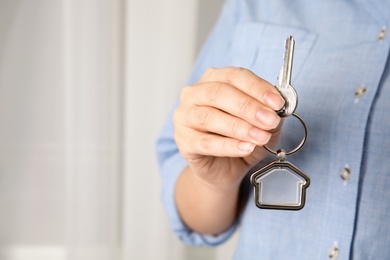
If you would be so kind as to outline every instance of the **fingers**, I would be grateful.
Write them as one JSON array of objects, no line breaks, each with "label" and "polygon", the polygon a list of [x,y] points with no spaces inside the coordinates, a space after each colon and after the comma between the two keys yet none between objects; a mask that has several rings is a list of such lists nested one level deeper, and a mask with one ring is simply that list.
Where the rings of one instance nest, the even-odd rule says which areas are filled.
[{"label": "fingers", "polygon": [[[188,127],[202,132],[215,133],[219,135],[255,144],[261,146],[267,144],[271,137],[271,133],[263,129],[254,126],[246,121],[239,118],[223,112],[223,111],[211,107],[197,106],[190,110],[186,117],[185,125]],[[271,128],[277,128],[277,125]]]},{"label": "fingers", "polygon": [[[228,84],[217,82],[219,83],[205,83],[184,89],[182,93],[182,100],[190,99],[193,104],[199,107],[211,107],[225,112],[228,114],[244,120],[250,124],[264,130],[270,130],[276,128],[280,121],[280,118],[275,111],[252,97],[242,92],[238,89]],[[194,122],[198,124],[200,122]]]},{"label": "fingers", "polygon": [[194,157],[201,155],[236,157],[243,157],[252,153],[256,146],[261,146],[269,142],[281,121],[275,111],[283,107],[284,101],[279,92],[269,83],[247,69],[229,67],[220,69],[209,69],[195,85],[185,87],[181,93],[181,102],[174,116],[175,139],[179,149],[185,157]]},{"label": "fingers", "polygon": [[278,110],[282,108],[284,104],[284,100],[279,93],[270,83],[259,77],[251,71],[243,68],[233,67],[225,67],[223,68],[209,68],[203,75],[199,82],[199,83],[210,82],[223,82],[235,87],[240,90],[247,95],[248,95],[268,106],[274,110]]},{"label": "fingers", "polygon": [[242,157],[247,156],[253,152],[256,146],[256,145],[250,142],[246,142],[242,141],[232,138],[221,136],[213,133],[209,133],[199,132],[192,129],[186,129],[188,130],[184,133],[175,132],[175,139],[182,155],[187,159],[194,159],[198,155],[206,156],[227,157]]},{"label": "fingers", "polygon": [[174,117],[175,133],[175,140],[183,156],[187,159],[197,157],[197,155],[205,155],[227,157],[244,157],[250,155],[254,150],[256,146],[261,146],[268,144],[273,135],[275,129],[279,129],[279,125],[274,129],[268,131],[254,126],[243,120],[217,109],[210,107],[196,106],[187,110],[182,110],[178,109],[175,113]]}]

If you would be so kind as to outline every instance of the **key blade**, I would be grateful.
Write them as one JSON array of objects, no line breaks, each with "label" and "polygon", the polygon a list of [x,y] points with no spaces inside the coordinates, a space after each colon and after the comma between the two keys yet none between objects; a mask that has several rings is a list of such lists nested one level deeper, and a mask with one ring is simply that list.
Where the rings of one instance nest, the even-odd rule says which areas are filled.
[{"label": "key blade", "polygon": [[277,77],[278,82],[278,86],[281,86],[283,82],[284,74],[284,67],[282,66],[281,70],[280,70],[278,78]]},{"label": "key blade", "polygon": [[294,37],[290,36],[286,39],[285,44],[284,63],[283,67],[282,68],[283,72],[283,76],[282,79],[279,79],[280,85],[279,83],[279,87],[285,87],[289,85],[291,85],[291,79],[292,69],[294,51],[295,43]]},{"label": "key blade", "polygon": [[291,79],[293,59],[294,51],[295,41],[291,35],[285,40],[285,50],[283,58],[284,62],[279,75],[278,80],[278,85],[275,86],[282,96],[285,101],[285,106],[277,113],[282,117],[286,117],[292,114],[295,110],[297,106],[298,101],[298,97],[296,92],[294,88],[292,87],[291,83]]}]

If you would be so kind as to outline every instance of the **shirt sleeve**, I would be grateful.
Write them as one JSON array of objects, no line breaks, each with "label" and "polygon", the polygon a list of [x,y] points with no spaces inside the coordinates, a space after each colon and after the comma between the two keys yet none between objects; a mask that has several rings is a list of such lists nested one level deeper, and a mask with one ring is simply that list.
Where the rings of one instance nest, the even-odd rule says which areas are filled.
[{"label": "shirt sleeve", "polygon": [[[223,233],[215,236],[201,234],[192,231],[187,228],[182,221],[177,211],[174,199],[174,189],[176,181],[178,177],[187,164],[179,152],[174,139],[173,121],[172,118],[174,109],[179,105],[178,101],[174,106],[170,115],[157,139],[156,148],[162,186],[162,200],[168,215],[172,229],[181,240],[187,244],[197,246],[214,246],[224,242],[235,231],[237,224],[233,225],[230,229]],[[235,0],[228,1],[224,5],[220,16],[212,32],[200,53],[191,76],[188,83],[191,84],[197,81],[208,67],[215,67],[224,66],[222,58],[228,49],[230,33],[238,18],[238,8]]]}]

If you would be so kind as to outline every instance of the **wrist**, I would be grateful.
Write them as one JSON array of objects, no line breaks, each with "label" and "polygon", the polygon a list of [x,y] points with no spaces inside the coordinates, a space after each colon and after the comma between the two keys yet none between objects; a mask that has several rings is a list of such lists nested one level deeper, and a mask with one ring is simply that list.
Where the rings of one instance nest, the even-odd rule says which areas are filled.
[{"label": "wrist", "polygon": [[179,214],[186,226],[195,231],[206,234],[217,234],[226,230],[233,224],[237,216],[239,189],[239,185],[223,186],[211,184],[205,181],[195,174],[188,168],[186,168],[179,177],[175,190],[175,199]]},{"label": "wrist", "polygon": [[242,178],[233,179],[221,178],[212,178],[212,177],[208,179],[203,178],[196,173],[195,173],[190,169],[192,168],[188,168],[185,174],[187,174],[189,179],[191,179],[191,183],[196,184],[196,186],[213,193],[221,195],[228,195],[226,194],[232,195],[236,193],[238,193],[242,179]]}]

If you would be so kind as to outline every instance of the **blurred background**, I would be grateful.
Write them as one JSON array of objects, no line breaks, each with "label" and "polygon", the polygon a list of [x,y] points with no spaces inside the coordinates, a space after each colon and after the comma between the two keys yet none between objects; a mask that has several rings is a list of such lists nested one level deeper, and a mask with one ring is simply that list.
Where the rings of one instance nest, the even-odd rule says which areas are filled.
[{"label": "blurred background", "polygon": [[0,0],[0,260],[49,260],[193,259],[231,259],[236,237],[220,248],[191,248],[182,244],[172,233],[160,199],[160,182],[154,148],[155,139],[188,77],[195,57],[218,15],[223,0],[33,0]]}]

